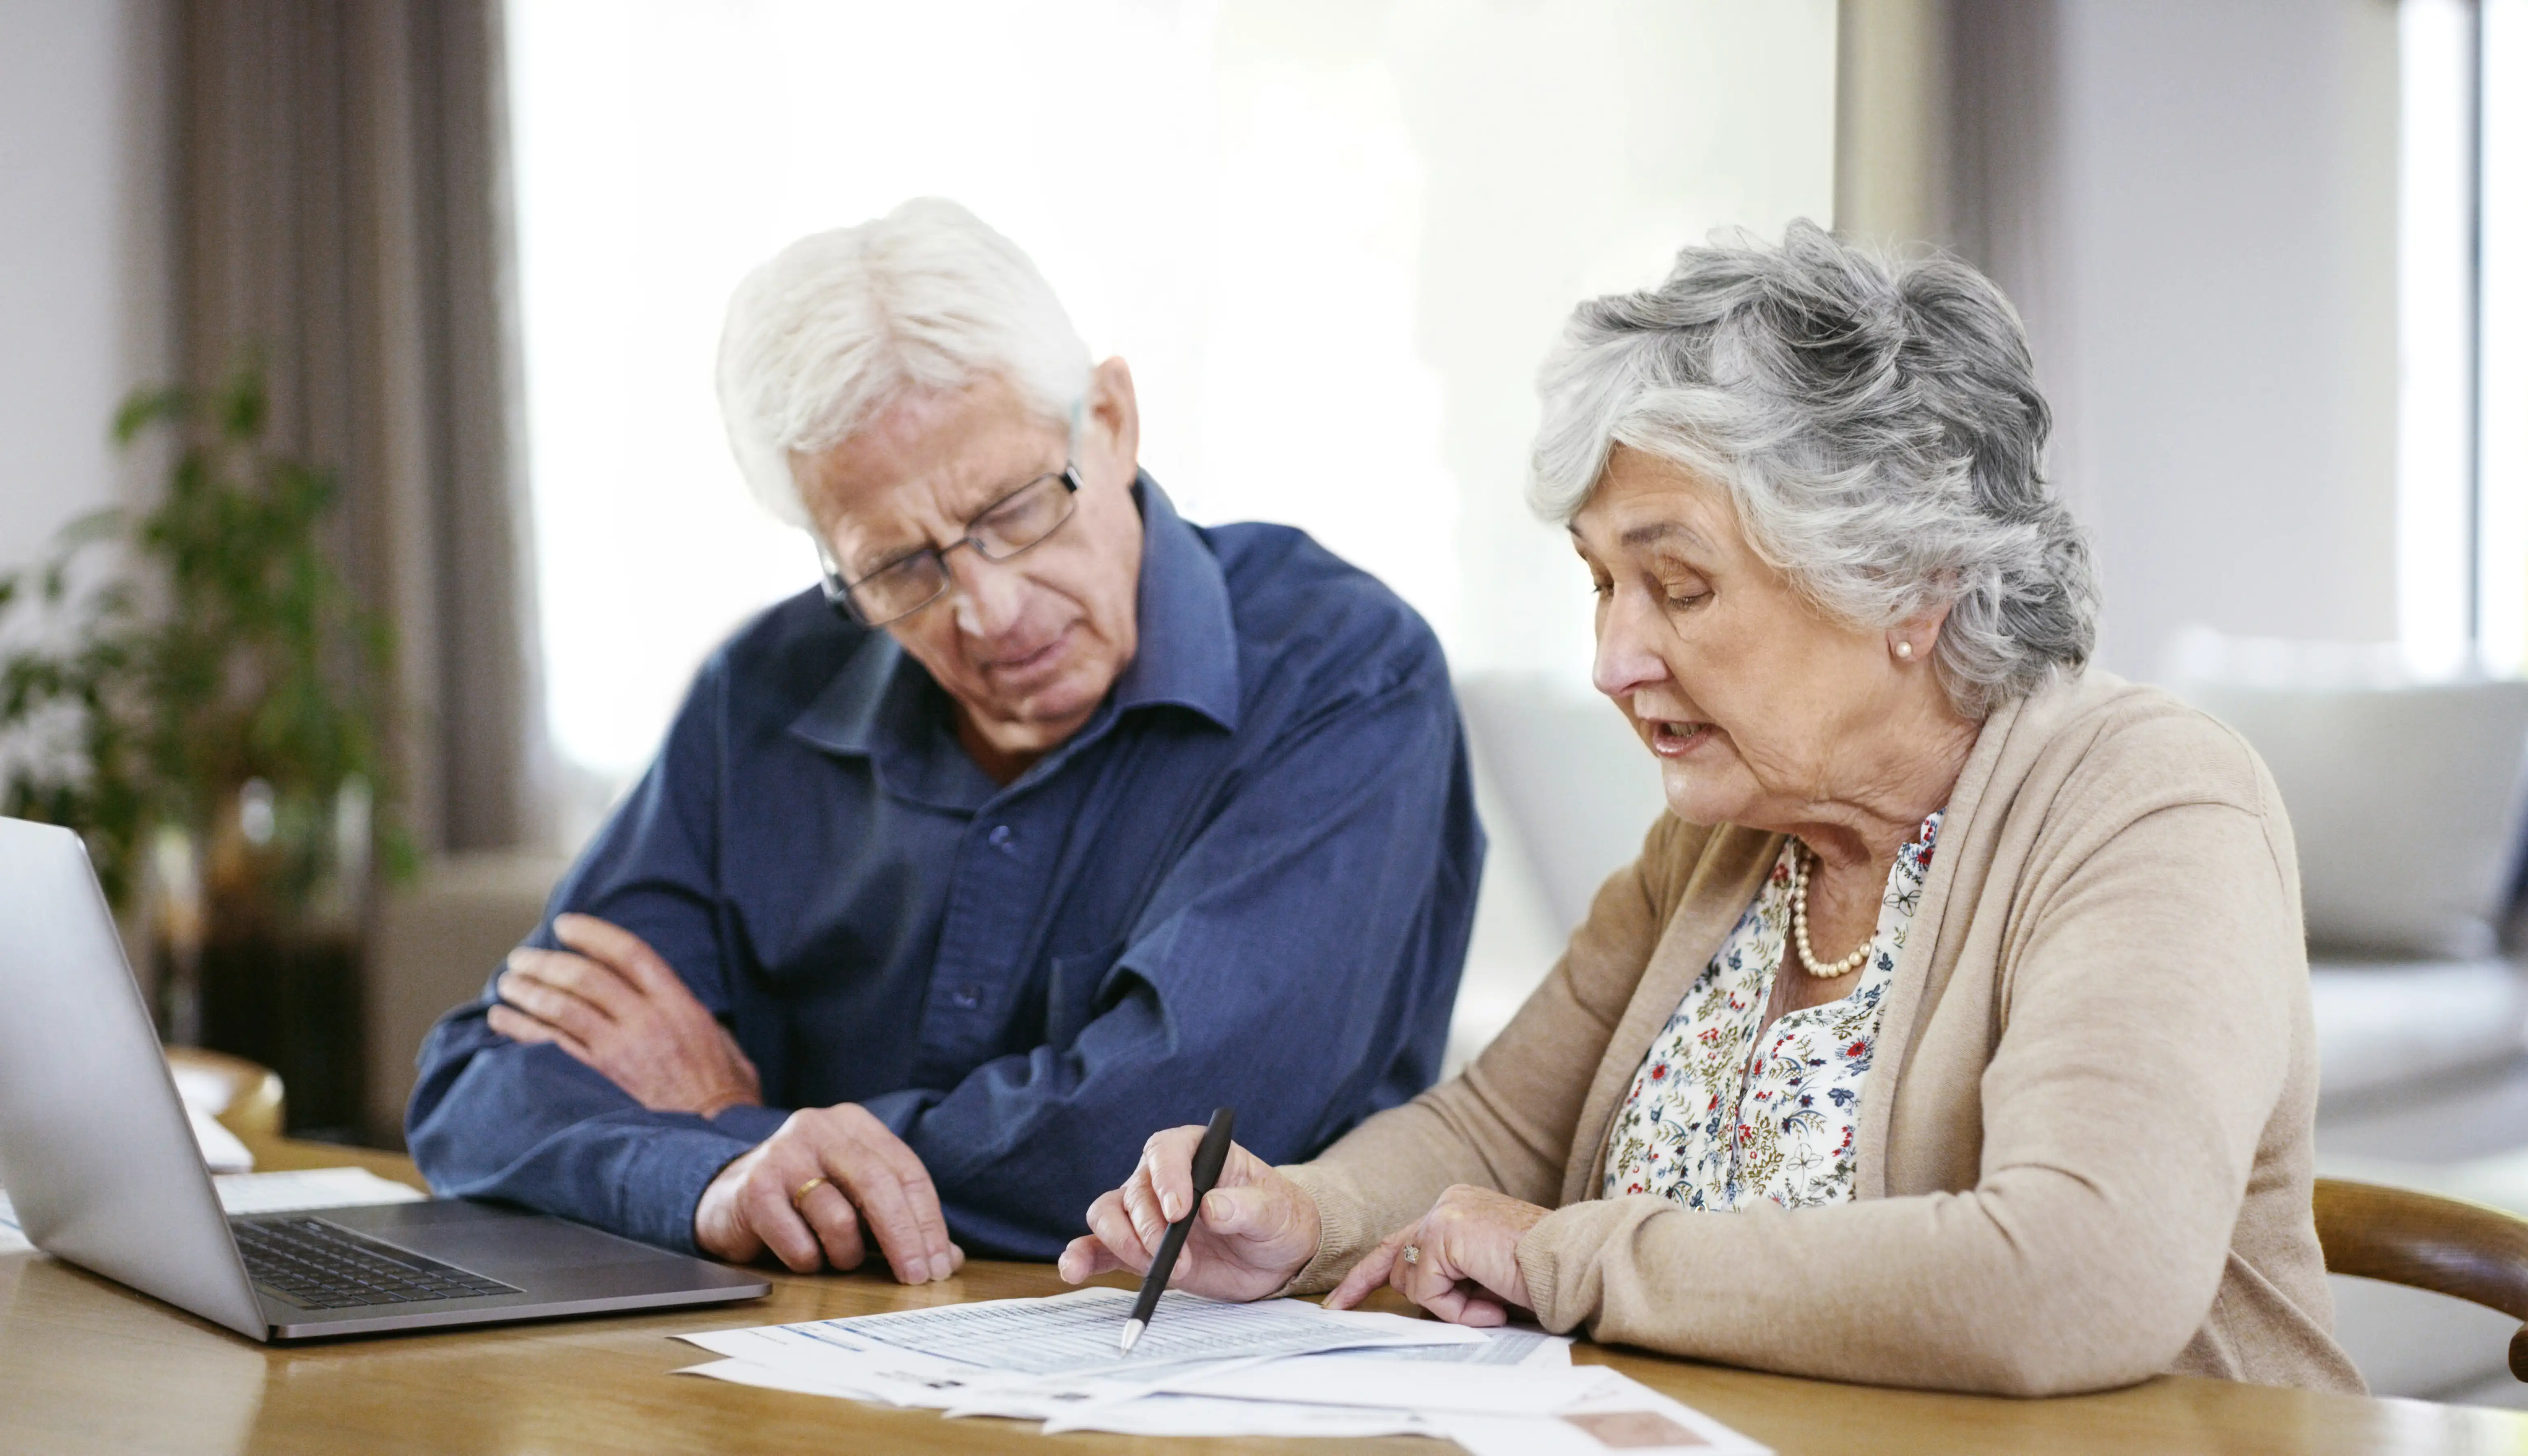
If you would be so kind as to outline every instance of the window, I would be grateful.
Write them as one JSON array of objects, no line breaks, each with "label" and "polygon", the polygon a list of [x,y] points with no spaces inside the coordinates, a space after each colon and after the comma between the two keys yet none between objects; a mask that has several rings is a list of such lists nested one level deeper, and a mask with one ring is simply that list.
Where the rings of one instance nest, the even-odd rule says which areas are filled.
[{"label": "window", "polygon": [[1144,410],[1144,462],[1192,519],[1290,521],[1392,584],[1433,621],[1458,669],[1586,674],[1586,582],[1521,503],[1536,366],[1579,296],[1653,281],[1676,246],[1726,224],[1776,234],[1790,218],[1830,214],[1834,5],[1599,0],[1557,6],[1290,5],[1281,0],[722,4],[513,0],[509,8],[524,342],[549,715],[559,755],[612,789],[645,762],[696,663],[745,615],[814,580],[809,545],[755,512],[727,455],[711,388],[720,309],[743,273],[802,234],[863,220],[919,193],[956,196],[1036,257],[1094,350],[1132,363]]},{"label": "window", "polygon": [[2410,663],[2432,673],[2472,667],[2506,676],[2528,672],[2528,0],[2405,0],[2400,13],[2398,573],[2399,636]]}]

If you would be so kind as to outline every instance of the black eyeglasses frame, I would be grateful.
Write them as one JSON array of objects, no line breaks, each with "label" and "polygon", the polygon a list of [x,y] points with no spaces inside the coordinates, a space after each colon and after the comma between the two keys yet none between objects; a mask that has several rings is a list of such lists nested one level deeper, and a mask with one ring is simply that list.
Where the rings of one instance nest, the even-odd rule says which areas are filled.
[{"label": "black eyeglasses frame", "polygon": [[[1037,476],[1013,489],[968,520],[963,538],[944,546],[928,546],[894,560],[854,582],[845,582],[822,536],[812,529],[820,570],[822,592],[829,606],[847,621],[866,628],[882,627],[907,618],[934,604],[955,590],[953,576],[946,570],[946,553],[962,546],[972,548],[983,559],[997,563],[1012,560],[1051,538],[1074,515],[1076,498],[1083,485],[1076,462],[1067,462],[1061,470]],[[1004,554],[993,554],[974,532],[974,525],[1048,480],[1059,481],[1065,488],[1063,515],[1044,535]],[[865,613],[852,595],[853,589],[924,554],[937,560],[942,580],[939,590],[914,606],[879,619]]]}]

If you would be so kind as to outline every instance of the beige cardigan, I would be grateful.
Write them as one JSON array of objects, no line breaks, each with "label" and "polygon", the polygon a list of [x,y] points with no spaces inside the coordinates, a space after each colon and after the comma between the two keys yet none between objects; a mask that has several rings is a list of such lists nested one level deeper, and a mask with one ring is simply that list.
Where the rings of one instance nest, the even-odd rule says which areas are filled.
[{"label": "beige cardigan", "polygon": [[2312,1118],[2317,1083],[2293,845],[2274,785],[2243,740],[2165,694],[2092,671],[1992,713],[1951,796],[1929,877],[1885,1007],[1859,1132],[1855,1201],[1802,1212],[1697,1213],[1655,1195],[1599,1197],[1612,1116],[1655,1037],[1753,896],[1781,845],[1777,835],[1660,819],[1637,863],[1609,879],[1549,978],[1462,1076],[1365,1122],[1314,1162],[1284,1170],[1316,1199],[1325,1233],[1294,1290],[1326,1289],[1386,1232],[1419,1216],[1448,1185],[1473,1183],[1554,1209],[1519,1244],[1518,1259],[1542,1324],[1700,1359],[1850,1381],[2025,1394],[2063,1393],[2124,1384],[2166,1371],[2357,1392],[2361,1379],[2330,1337],[2333,1309],[2311,1213]]}]

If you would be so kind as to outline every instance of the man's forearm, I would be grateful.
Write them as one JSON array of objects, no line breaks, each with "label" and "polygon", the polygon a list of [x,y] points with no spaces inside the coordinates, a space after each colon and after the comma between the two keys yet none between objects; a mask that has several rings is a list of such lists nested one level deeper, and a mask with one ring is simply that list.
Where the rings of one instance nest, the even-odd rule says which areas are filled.
[{"label": "man's forearm", "polygon": [[[417,1165],[441,1195],[500,1198],[665,1247],[693,1249],[693,1215],[703,1189],[722,1167],[762,1139],[750,1122],[720,1123],[685,1114],[648,1112],[599,1075],[554,1048],[510,1044],[461,1022],[443,1026],[431,1044],[408,1122],[408,1142]],[[764,1109],[730,1109],[723,1118]]]}]

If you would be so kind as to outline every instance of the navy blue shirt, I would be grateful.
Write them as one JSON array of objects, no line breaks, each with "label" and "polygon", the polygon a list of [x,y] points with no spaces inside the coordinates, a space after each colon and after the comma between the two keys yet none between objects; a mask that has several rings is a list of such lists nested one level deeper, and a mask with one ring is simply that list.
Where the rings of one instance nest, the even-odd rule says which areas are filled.
[{"label": "navy blue shirt", "polygon": [[1464,954],[1484,848],[1457,712],[1440,647],[1420,617],[1384,586],[1288,527],[1191,527],[1145,475],[1135,486],[1144,521],[1136,655],[1083,728],[1004,787],[958,746],[949,698],[888,636],[841,621],[814,590],[769,609],[705,663],[654,764],[558,888],[531,944],[553,948],[552,915],[585,911],[639,934],[672,965],[760,1068],[767,1106],[698,1116],[652,1112],[554,1046],[515,1044],[486,1026],[491,994],[445,1016],[424,1047],[407,1127],[413,1157],[441,1194],[507,1199],[666,1246],[689,1248],[698,1198],[721,1167],[776,1130],[790,1109],[859,1102],[907,1141],[932,1175],[952,1233],[974,1255],[1049,1259],[1081,1230],[1086,1205],[1129,1175],[1149,1133],[1235,1106],[1240,1142],[1270,1162],[1300,1160],[1435,1079]]}]

